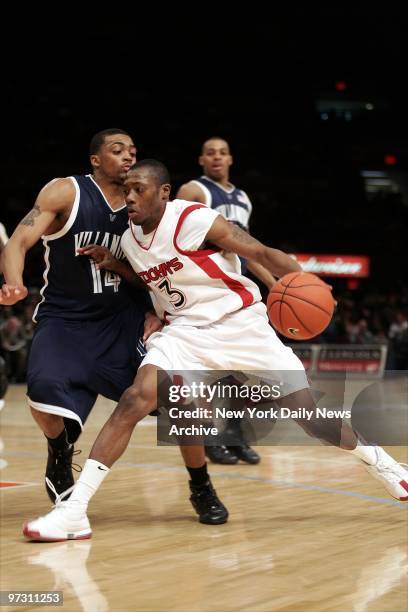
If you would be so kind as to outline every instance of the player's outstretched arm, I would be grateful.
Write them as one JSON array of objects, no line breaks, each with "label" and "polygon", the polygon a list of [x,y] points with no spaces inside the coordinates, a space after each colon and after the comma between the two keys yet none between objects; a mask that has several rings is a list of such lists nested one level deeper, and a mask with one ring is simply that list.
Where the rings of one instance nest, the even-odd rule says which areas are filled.
[{"label": "player's outstretched arm", "polygon": [[2,269],[5,279],[5,283],[0,292],[0,304],[11,305],[24,298],[27,294],[27,290],[24,286],[23,279],[23,274],[26,252],[40,239],[43,234],[49,233],[58,216],[63,216],[69,214],[75,198],[75,187],[70,179],[58,179],[47,184],[41,191],[31,211],[22,219],[2,251]]},{"label": "player's outstretched arm", "polygon": [[247,260],[247,269],[270,290],[273,285],[276,282],[276,278],[263,266],[254,260],[250,259],[251,260]]},{"label": "player's outstretched arm", "polygon": [[224,250],[231,251],[242,257],[253,260],[263,266],[271,275],[280,277],[290,272],[301,271],[300,265],[287,254],[277,249],[270,248],[254,238],[237,226],[230,223],[218,215],[206,236],[206,240],[210,242]]}]

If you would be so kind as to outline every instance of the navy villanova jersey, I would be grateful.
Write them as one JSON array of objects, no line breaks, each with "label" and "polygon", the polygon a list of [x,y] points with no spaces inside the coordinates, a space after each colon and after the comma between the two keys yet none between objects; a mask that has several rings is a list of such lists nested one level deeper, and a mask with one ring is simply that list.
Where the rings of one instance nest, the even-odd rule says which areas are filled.
[{"label": "navy villanova jersey", "polygon": [[192,182],[198,183],[205,194],[206,204],[209,207],[217,210],[223,217],[239,226],[248,232],[249,224],[249,220],[252,210],[252,205],[247,195],[244,191],[233,186],[229,189],[224,188],[211,179],[205,176],[201,176],[200,178]]},{"label": "navy villanova jersey", "polygon": [[77,248],[92,244],[97,244],[108,247],[117,259],[126,259],[120,247],[121,236],[128,226],[128,216],[125,203],[121,209],[113,210],[91,175],[70,177],[76,189],[76,196],[69,219],[59,232],[43,237],[45,264],[44,278],[45,283],[41,291],[42,299],[37,307],[33,317],[34,321],[39,321],[45,317],[55,317],[78,321],[101,319],[134,306],[144,311],[148,303],[148,299],[144,290],[136,290],[122,281],[120,276],[106,270],[98,270],[93,260],[87,256],[77,255]]}]

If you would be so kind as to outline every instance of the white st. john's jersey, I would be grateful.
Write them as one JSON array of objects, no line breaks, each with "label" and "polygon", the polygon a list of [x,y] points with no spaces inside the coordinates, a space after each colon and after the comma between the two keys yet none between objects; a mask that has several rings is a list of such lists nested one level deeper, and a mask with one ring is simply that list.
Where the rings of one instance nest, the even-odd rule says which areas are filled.
[{"label": "white st. john's jersey", "polygon": [[219,214],[203,205],[176,199],[167,203],[165,211],[158,227],[150,235],[144,235],[141,227],[130,223],[130,227],[122,236],[121,247],[133,268],[153,292],[160,310],[164,311],[167,322],[177,325],[205,326],[219,320],[228,314],[246,307],[262,299],[257,285],[240,273],[241,265],[236,254],[219,250],[215,247],[209,248],[203,244],[208,231]]}]

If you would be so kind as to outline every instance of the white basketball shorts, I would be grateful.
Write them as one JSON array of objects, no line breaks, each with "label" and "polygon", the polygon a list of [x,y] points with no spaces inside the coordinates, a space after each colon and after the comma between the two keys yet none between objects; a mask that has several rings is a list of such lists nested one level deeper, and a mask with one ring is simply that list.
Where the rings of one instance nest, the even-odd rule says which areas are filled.
[{"label": "white basketball shorts", "polygon": [[279,339],[268,321],[265,305],[260,302],[223,317],[220,321],[201,327],[170,324],[152,335],[146,342],[147,354],[139,367],[151,364],[167,371],[223,370],[236,372],[253,370],[271,373],[270,380],[280,379],[287,384],[282,389],[282,396],[309,387],[303,364],[290,347],[285,346]]}]

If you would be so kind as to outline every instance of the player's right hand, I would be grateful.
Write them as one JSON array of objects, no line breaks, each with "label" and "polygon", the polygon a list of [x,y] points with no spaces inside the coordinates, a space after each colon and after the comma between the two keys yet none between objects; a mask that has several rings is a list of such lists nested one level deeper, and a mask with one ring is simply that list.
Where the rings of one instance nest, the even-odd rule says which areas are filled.
[{"label": "player's right hand", "polygon": [[150,312],[146,312],[145,317],[144,328],[143,341],[145,342],[151,335],[157,331],[160,331],[163,327],[163,323],[154,313]]},{"label": "player's right hand", "polygon": [[105,269],[115,271],[115,266],[117,262],[116,258],[115,258],[108,248],[98,245],[91,244],[85,247],[81,247],[76,250],[81,255],[85,255],[91,257],[95,262],[96,268],[101,269]]},{"label": "player's right hand", "polygon": [[27,296],[28,292],[27,288],[24,286],[15,286],[4,283],[0,291],[0,305],[7,306],[13,305],[19,301],[23,300]]}]

